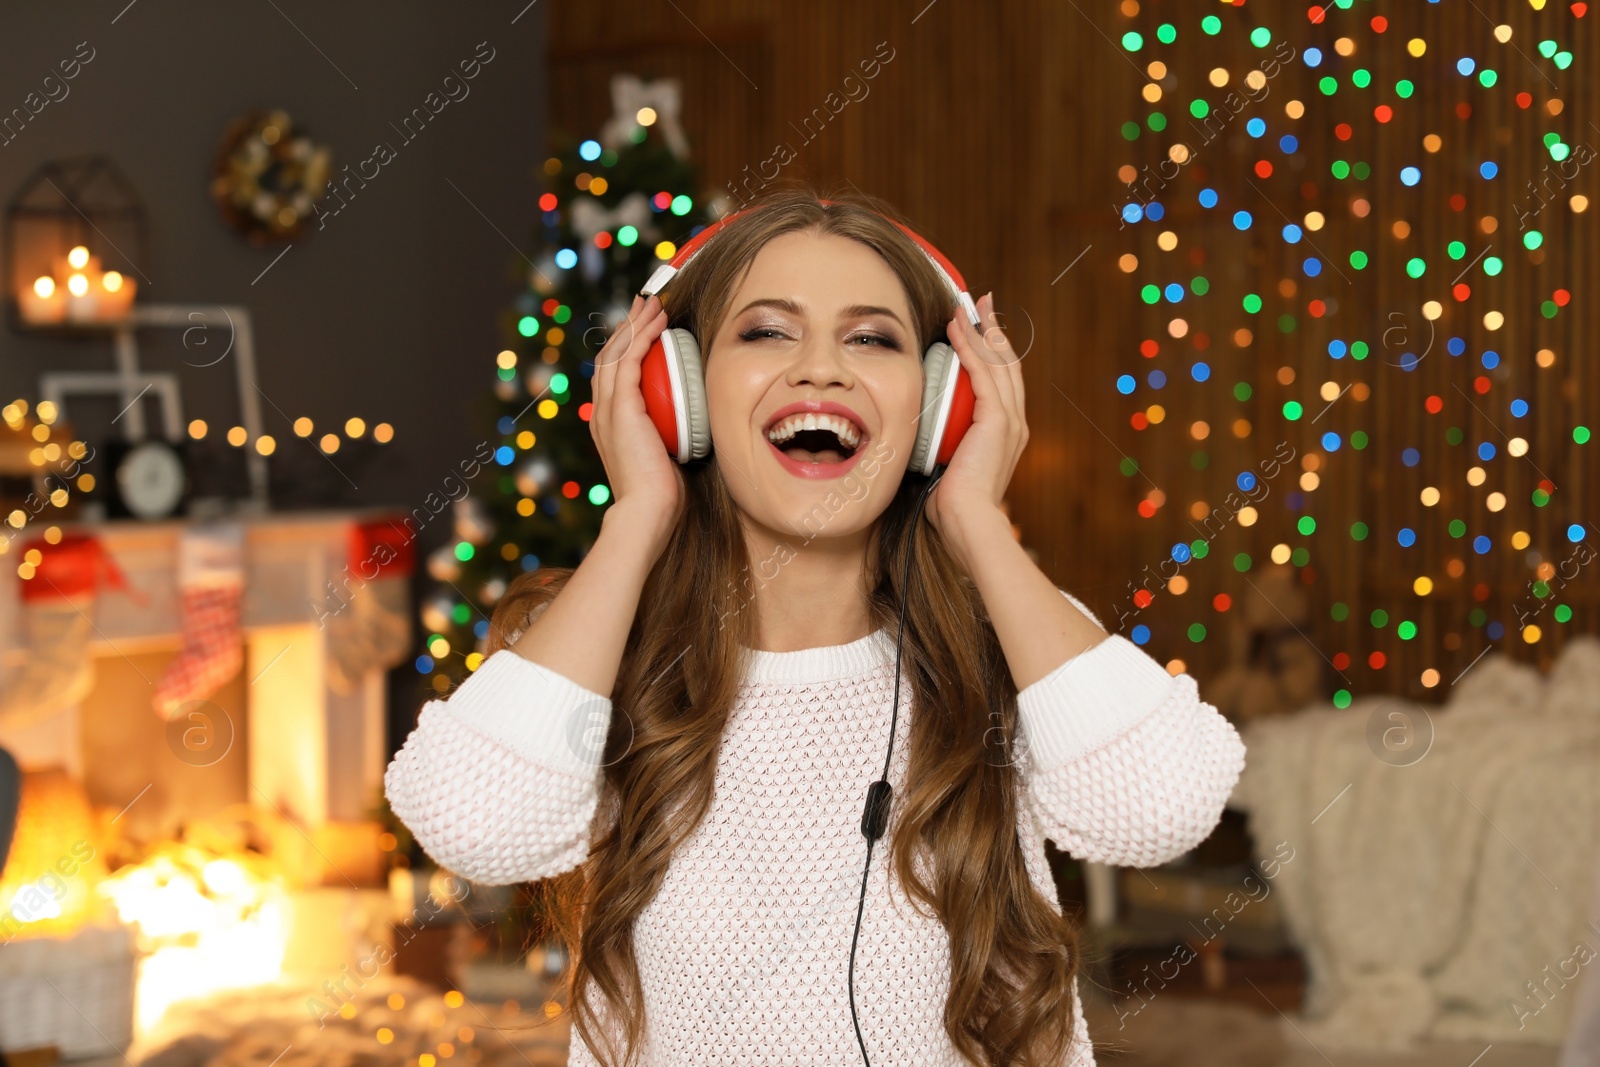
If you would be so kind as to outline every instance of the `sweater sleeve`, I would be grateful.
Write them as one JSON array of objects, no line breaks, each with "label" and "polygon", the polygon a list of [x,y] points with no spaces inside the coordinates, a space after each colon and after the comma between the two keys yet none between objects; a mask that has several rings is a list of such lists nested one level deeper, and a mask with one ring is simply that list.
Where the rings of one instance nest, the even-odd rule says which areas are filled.
[{"label": "sweater sleeve", "polygon": [[586,858],[601,779],[601,753],[611,716],[610,700],[507,648],[488,657],[447,699],[427,702],[417,724],[385,771],[385,792],[392,809],[434,861],[471,881],[488,886],[542,879],[576,867]]},{"label": "sweater sleeve", "polygon": [[[1123,866],[1150,866],[1173,860],[1202,842],[1215,827],[1244,765],[1245,748],[1236,728],[1211,705],[1200,700],[1195,680],[1186,673],[1174,676],[1128,639],[1114,633],[1018,693],[1018,714],[1029,757],[1028,788],[1035,815],[1045,836],[1079,859]],[[1062,594],[1098,624],[1099,620],[1065,590]]]}]

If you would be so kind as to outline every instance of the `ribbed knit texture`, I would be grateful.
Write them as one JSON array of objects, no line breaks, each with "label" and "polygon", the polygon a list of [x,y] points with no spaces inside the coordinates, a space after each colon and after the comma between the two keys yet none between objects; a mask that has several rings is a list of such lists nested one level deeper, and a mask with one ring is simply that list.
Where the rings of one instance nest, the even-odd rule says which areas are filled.
[{"label": "ribbed knit texture", "polygon": [[[866,846],[859,827],[866,788],[882,770],[894,692],[894,631],[886,629],[847,644],[782,653],[748,650],[739,694],[723,738],[711,811],[672,859],[663,884],[636,922],[635,945],[645,997],[646,1065],[847,1064],[860,1062],[845,981]],[[1113,635],[1019,693],[1019,761],[1025,792],[1017,826],[1030,877],[1047,900],[1057,901],[1043,846],[1045,837],[1081,860],[1143,867],[1176,858],[1209,835],[1243,766],[1244,749],[1237,733],[1182,674],[1175,678],[1133,644]],[[559,674],[504,649],[491,657],[446,700],[430,701],[384,776],[389,803],[434,861],[482,885],[537,880],[576,867],[585,858],[597,808],[600,751],[611,703]],[[855,969],[856,1008],[873,1067],[962,1064],[940,1021],[949,987],[949,936],[941,923],[909,901],[886,862],[899,811],[894,808],[886,837],[874,851]],[[890,780],[900,798],[909,757],[911,679],[905,675]],[[1088,1067],[1095,1062],[1079,1005],[1078,1044],[1066,1065]],[[596,1062],[575,1033],[568,1064],[585,1067]]]}]

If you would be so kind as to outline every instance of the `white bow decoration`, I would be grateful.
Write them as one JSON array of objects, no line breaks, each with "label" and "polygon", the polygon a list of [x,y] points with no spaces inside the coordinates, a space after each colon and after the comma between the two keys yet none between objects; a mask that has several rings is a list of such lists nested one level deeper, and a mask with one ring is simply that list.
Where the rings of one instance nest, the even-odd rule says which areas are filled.
[{"label": "white bow decoration", "polygon": [[571,209],[571,223],[573,231],[587,244],[591,244],[595,235],[603,231],[615,231],[625,225],[631,225],[642,231],[651,223],[652,213],[648,199],[641,191],[633,191],[626,196],[613,208],[607,209],[595,197],[579,197],[573,203]]},{"label": "white bow decoration", "polygon": [[655,126],[659,128],[673,154],[680,159],[687,159],[689,154],[688,143],[679,122],[681,103],[680,85],[676,79],[666,78],[645,84],[637,75],[620,73],[613,76],[611,83],[614,113],[601,132],[600,141],[610,149],[627,140],[638,123],[637,114],[641,108],[650,107],[656,112]]}]

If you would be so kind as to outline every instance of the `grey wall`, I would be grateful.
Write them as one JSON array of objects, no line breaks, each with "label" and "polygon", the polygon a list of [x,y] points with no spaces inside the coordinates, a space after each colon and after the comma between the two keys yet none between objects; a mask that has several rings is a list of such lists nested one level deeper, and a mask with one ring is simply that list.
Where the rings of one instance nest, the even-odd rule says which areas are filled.
[{"label": "grey wall", "polygon": [[[11,112],[86,41],[94,53],[61,100],[47,104],[0,152],[0,197],[8,199],[43,160],[108,152],[140,193],[149,213],[151,243],[142,298],[178,303],[243,303],[253,314],[266,430],[279,440],[279,470],[322,464],[288,423],[302,414],[329,429],[351,415],[393,423],[397,436],[379,461],[351,471],[355,487],[334,480],[347,504],[417,507],[487,430],[493,354],[505,345],[502,324],[528,270],[513,244],[530,255],[545,146],[544,5],[521,0],[467,5],[259,0],[224,5],[185,0],[98,0],[92,4],[0,6],[0,115]],[[214,154],[227,121],[255,107],[281,107],[333,151],[335,168],[367,159],[381,139],[397,153],[345,207],[252,283],[282,248],[254,249],[224,224],[207,191]],[[187,415],[224,427],[239,419],[231,359],[207,368],[172,335],[145,332],[140,352],[147,367],[180,371]],[[45,369],[110,369],[109,343],[46,340],[0,328],[0,402],[38,395],[38,375]],[[494,50],[493,59],[408,144],[393,128],[477,51],[481,41]],[[423,693],[406,663],[390,674],[392,745],[409,731]],[[430,522],[418,540],[419,557],[448,536],[448,520]],[[108,406],[78,420],[85,435],[116,413]]]},{"label": "grey wall", "polygon": [[[150,218],[151,244],[141,297],[165,302],[246,304],[253,314],[266,428],[284,449],[309,447],[291,433],[288,421],[303,414],[329,429],[350,415],[393,422],[397,436],[381,462],[361,471],[349,503],[415,506],[477,441],[504,317],[528,267],[511,245],[530,253],[544,146],[543,6],[522,0],[454,6],[345,0],[335,5],[282,0],[221,4],[176,0],[98,0],[93,4],[5,6],[0,12],[0,115],[16,107],[85,42],[95,51],[61,99],[45,106],[0,152],[0,195],[8,200],[40,162],[86,153],[109,152],[143,197]],[[281,107],[334,152],[334,166],[355,165],[386,140],[397,154],[345,207],[251,284],[282,248],[254,249],[224,224],[207,191],[212,160],[227,121],[255,106]],[[42,369],[109,369],[110,343],[45,339],[0,329],[0,398],[36,397]],[[147,366],[181,371],[186,414],[225,427],[239,418],[231,359],[202,370],[185,366],[178,336],[146,333],[140,341]],[[451,102],[409,143],[393,128],[479,49],[495,51],[462,98]]]}]

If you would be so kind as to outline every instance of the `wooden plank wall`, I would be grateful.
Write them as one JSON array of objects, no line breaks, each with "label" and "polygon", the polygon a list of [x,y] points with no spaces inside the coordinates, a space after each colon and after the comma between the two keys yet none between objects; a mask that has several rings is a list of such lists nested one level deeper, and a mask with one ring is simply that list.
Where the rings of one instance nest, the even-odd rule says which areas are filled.
[{"label": "wooden plank wall", "polygon": [[[1570,426],[1598,420],[1600,383],[1579,339],[1594,335],[1596,216],[1548,206],[1552,242],[1543,265],[1501,243],[1507,270],[1492,286],[1509,320],[1497,340],[1504,361],[1487,399],[1472,393],[1473,360],[1432,355],[1411,374],[1386,364],[1376,344],[1407,283],[1396,248],[1441,246],[1466,218],[1489,212],[1510,223],[1513,193],[1540,165],[1530,150],[1502,150],[1501,208],[1452,212],[1441,195],[1415,218],[1409,243],[1377,234],[1394,220],[1379,196],[1367,220],[1350,218],[1351,187],[1326,180],[1332,158],[1358,158],[1327,137],[1329,109],[1300,124],[1305,173],[1317,189],[1296,204],[1268,193],[1290,216],[1321,209],[1330,219],[1316,243],[1386,251],[1340,293],[1301,275],[1294,297],[1279,292],[1287,257],[1271,205],[1254,208],[1270,224],[1239,235],[1220,215],[1177,203],[1161,225],[1123,226],[1115,211],[1130,198],[1118,168],[1159,163],[1174,137],[1124,140],[1120,126],[1153,110],[1141,97],[1150,57],[1169,64],[1162,107],[1175,121],[1214,65],[1243,74],[1263,57],[1234,34],[1208,38],[1197,30],[1202,13],[1274,28],[1298,49],[1337,35],[1308,22],[1304,4],[1220,5],[939,0],[759,4],[744,0],[564,2],[549,7],[552,127],[591,132],[610,114],[609,77],[620,71],[681,81],[686,131],[707,192],[749,181],[782,143],[796,155],[782,173],[886,197],[957,262],[978,294],[992,287],[1015,344],[1025,347],[1031,445],[1008,494],[1013,518],[1053,579],[1084,597],[1114,629],[1134,579],[1198,536],[1234,478],[1292,440],[1297,458],[1279,480],[1288,491],[1308,452],[1318,453],[1320,484],[1292,513],[1275,492],[1252,527],[1232,521],[1183,572],[1192,579],[1184,596],[1161,595],[1135,618],[1153,628],[1150,650],[1206,679],[1224,666],[1228,617],[1211,606],[1216,592],[1251,593],[1230,561],[1247,551],[1257,580],[1274,544],[1306,545],[1312,566],[1295,572],[1312,611],[1302,630],[1326,662],[1346,652],[1352,665],[1326,674],[1326,691],[1393,692],[1436,701],[1449,687],[1418,681],[1433,666],[1448,684],[1491,641],[1465,621],[1475,606],[1507,626],[1499,647],[1522,659],[1552,659],[1564,633],[1596,627],[1595,578],[1587,570],[1560,595],[1578,611],[1565,627],[1541,617],[1547,637],[1534,646],[1519,641],[1512,606],[1542,563],[1567,558],[1566,524],[1595,517],[1595,447],[1573,444]],[[1566,116],[1548,125],[1600,149],[1600,134],[1573,120],[1597,116],[1597,15],[1577,22],[1574,67],[1551,80],[1507,73],[1500,92],[1475,94],[1475,121],[1442,126],[1459,93],[1454,58],[1483,52],[1494,22],[1506,21],[1527,55],[1555,15],[1502,0],[1477,22],[1455,9],[1358,1],[1350,21],[1384,9],[1397,36],[1426,35],[1431,49],[1413,70],[1375,69],[1379,84],[1413,76],[1422,91],[1363,156],[1381,175],[1406,159],[1479,158],[1505,130],[1527,131],[1510,97],[1520,87],[1565,100]],[[1178,374],[1198,354],[1167,335],[1172,308],[1141,303],[1138,285],[1191,267],[1201,249],[1217,290],[1208,384]],[[1193,206],[1192,173],[1241,189],[1252,145],[1233,127],[1178,185]],[[1324,108],[1312,70],[1288,63],[1261,104],[1277,116],[1291,97]],[[1271,317],[1320,293],[1338,298],[1337,312],[1289,336],[1270,328]],[[1250,346],[1232,343],[1232,318],[1218,310],[1253,290],[1267,302]],[[1495,549],[1481,556],[1441,531],[1455,513],[1494,533]],[[1116,393],[1118,373],[1144,374],[1155,361],[1174,379],[1160,395]],[[1488,342],[1477,300],[1440,322],[1467,337],[1473,358]],[[1468,448],[1488,439],[1502,449],[1483,487],[1467,486]],[[1373,436],[1364,455],[1322,453],[1316,437],[1327,428]],[[1327,337],[1368,337],[1375,358],[1330,363]],[[1410,642],[1365,621],[1378,606],[1421,627]],[[1317,384],[1366,385],[1346,395],[1313,427]],[[1563,284],[1575,300],[1549,323],[1536,316],[1539,299]],[[1535,463],[1559,488],[1550,508],[1531,507]],[[1155,399],[1167,410],[1164,422],[1139,433],[1128,420]],[[1537,415],[1512,428],[1503,413],[1510,396],[1526,396]],[[1531,443],[1525,460],[1507,459],[1498,425]],[[1153,49],[1154,25],[1169,18],[1183,30],[1174,45]],[[1153,40],[1136,58],[1114,43],[1131,27]],[[1464,428],[1467,445],[1446,448],[1439,419]],[[1286,423],[1280,405],[1295,397],[1307,403],[1307,419]],[[1449,136],[1438,157],[1416,148],[1427,131]],[[1489,516],[1482,499],[1497,487],[1510,498],[1505,511]],[[1408,523],[1424,538],[1402,553],[1393,530]],[[1156,486],[1167,499],[1149,520],[1136,510]],[[1509,549],[1511,531],[1528,530],[1536,556]],[[1441,488],[1441,504],[1422,509],[1416,495],[1425,484]],[[1423,452],[1417,468],[1399,466],[1402,439]],[[1559,353],[1555,368],[1539,371],[1532,354],[1543,346]],[[1239,404],[1227,394],[1236,380],[1254,383],[1252,400]],[[1299,514],[1318,517],[1316,536],[1295,535]],[[1163,341],[1158,361],[1140,359],[1143,338]],[[1597,195],[1591,167],[1568,190]],[[1175,253],[1156,248],[1160,229],[1180,235]],[[1374,528],[1363,544],[1347,534],[1357,518]],[[1213,637],[1196,645],[1184,633],[1197,620]],[[1425,395],[1445,397],[1445,413],[1425,415]],[[1212,427],[1202,446],[1188,429],[1201,418]],[[1365,665],[1374,647],[1390,656],[1382,670]],[[1419,573],[1433,576],[1432,594],[1413,591]],[[1331,620],[1332,602],[1350,605],[1350,620]],[[1131,251],[1142,267],[1124,273],[1118,259]],[[1124,455],[1139,459],[1138,475],[1118,470]],[[861,79],[861,63],[877,58],[877,77]],[[858,96],[832,115],[825,99]],[[1229,431],[1238,417],[1253,424],[1244,438]],[[1192,454],[1203,447],[1210,463],[1196,471]]]}]

